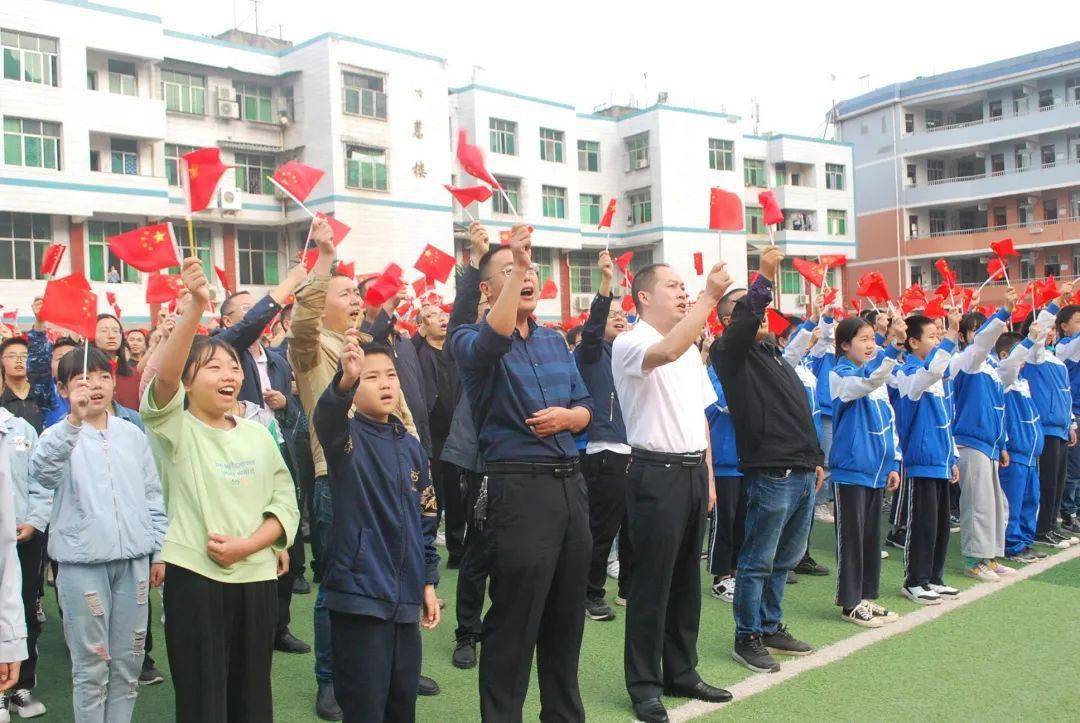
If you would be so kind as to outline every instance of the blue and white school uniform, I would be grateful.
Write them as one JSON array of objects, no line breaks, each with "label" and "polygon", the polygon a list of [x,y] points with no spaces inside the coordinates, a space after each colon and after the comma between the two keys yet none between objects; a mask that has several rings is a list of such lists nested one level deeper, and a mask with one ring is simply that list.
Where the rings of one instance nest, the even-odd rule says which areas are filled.
[{"label": "blue and white school uniform", "polygon": [[[1005,388],[1007,444],[1011,464],[1000,470],[1000,481],[1009,506],[1005,537],[1005,554],[1014,555],[1030,547],[1034,541],[1040,494],[1038,462],[1044,446],[1044,434],[1039,414],[1032,396],[1029,381],[1018,373]],[[1027,348],[1029,356],[1034,356],[1035,350],[1030,339],[1024,339],[1018,347]]]}]

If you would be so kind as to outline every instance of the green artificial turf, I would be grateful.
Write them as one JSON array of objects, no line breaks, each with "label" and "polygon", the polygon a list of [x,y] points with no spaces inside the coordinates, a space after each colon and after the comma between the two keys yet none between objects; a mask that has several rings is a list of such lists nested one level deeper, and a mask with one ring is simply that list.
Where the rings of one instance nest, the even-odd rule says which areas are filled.
[{"label": "green artificial turf", "polygon": [[[724,715],[790,716],[793,710],[844,719],[873,713],[882,718],[941,715],[942,709],[926,708],[926,700],[978,702],[982,716],[1022,711],[1011,704],[1018,699],[1038,701],[1044,718],[1062,717],[1068,708],[1055,709],[1065,697],[1076,693],[1076,668],[1065,662],[1073,660],[1080,630],[1063,611],[1080,609],[1080,561],[1075,561],[927,625],[830,666],[788,682],[760,696],[761,701],[774,700],[773,708],[755,698],[731,707]],[[443,692],[435,697],[418,699],[418,719],[425,721],[478,721],[477,669],[463,671],[452,667],[456,571],[443,570],[439,593],[447,602],[439,629],[423,633],[424,673],[438,680]],[[632,718],[622,673],[625,608],[615,607],[619,619],[606,623],[586,621],[578,678],[589,721],[626,721]],[[841,620],[833,603],[835,576],[816,578],[800,576],[798,584],[787,587],[784,618],[795,635],[822,647],[863,630]],[[752,674],[730,659],[733,630],[732,607],[708,595],[709,578],[704,574],[698,669],[706,681],[723,687]],[[50,708],[47,721],[71,721],[70,672],[53,590],[46,591],[48,620],[40,642],[39,682],[35,694]],[[275,720],[291,722],[315,721],[313,655],[274,654]],[[160,598],[155,591],[154,656],[167,678],[164,684],[140,690],[134,720],[156,723],[173,720],[173,696],[160,619]],[[902,575],[902,550],[882,563],[882,602],[902,614],[918,607],[898,596]],[[311,643],[313,594],[293,597],[292,632]],[[835,565],[833,526],[817,524],[812,537],[814,557],[831,567]],[[959,543],[953,540],[945,581],[964,589],[972,582],[960,575]],[[539,698],[534,674],[524,713],[526,721],[539,718]],[[982,678],[962,676],[965,666],[993,676],[985,690],[975,684]],[[922,656],[920,638],[935,643],[935,654]],[[877,656],[872,666],[850,667],[868,655]],[[954,717],[969,718],[967,708],[953,708]],[[686,701],[668,698],[665,703],[672,709]],[[609,598],[615,585],[609,580]]]}]

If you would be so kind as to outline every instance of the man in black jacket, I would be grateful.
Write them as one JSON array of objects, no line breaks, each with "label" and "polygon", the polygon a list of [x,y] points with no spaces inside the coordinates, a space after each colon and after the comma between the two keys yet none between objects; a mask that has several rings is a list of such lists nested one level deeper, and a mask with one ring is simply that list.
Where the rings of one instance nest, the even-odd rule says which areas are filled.
[{"label": "man in black jacket", "polygon": [[[774,672],[780,668],[770,654],[805,655],[814,652],[811,646],[794,638],[783,625],[781,605],[788,572],[799,562],[805,550],[815,492],[823,482],[823,455],[818,442],[806,392],[794,369],[783,360],[780,349],[766,340],[768,333],[765,311],[772,300],[773,279],[785,255],[773,245],[762,252],[760,274],[733,306],[730,325],[710,350],[710,360],[721,382],[733,420],[741,470],[747,478],[749,494],[745,537],[737,571],[734,604],[736,631],[733,658],[754,672]],[[735,294],[722,298],[718,312],[726,314]]]}]

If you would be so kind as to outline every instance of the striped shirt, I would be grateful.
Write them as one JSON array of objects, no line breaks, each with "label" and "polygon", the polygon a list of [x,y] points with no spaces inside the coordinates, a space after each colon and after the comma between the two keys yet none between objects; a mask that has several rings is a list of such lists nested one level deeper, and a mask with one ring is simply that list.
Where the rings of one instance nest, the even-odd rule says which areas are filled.
[{"label": "striped shirt", "polygon": [[578,454],[572,434],[567,431],[541,438],[528,427],[525,420],[547,407],[584,407],[593,413],[593,403],[576,365],[562,337],[556,331],[538,326],[530,318],[528,338],[523,338],[516,328],[510,337],[498,335],[486,322],[461,326],[454,330],[450,340],[451,353],[459,368],[465,392],[468,396],[479,435],[480,450],[486,462],[516,460],[541,461],[576,458]]}]

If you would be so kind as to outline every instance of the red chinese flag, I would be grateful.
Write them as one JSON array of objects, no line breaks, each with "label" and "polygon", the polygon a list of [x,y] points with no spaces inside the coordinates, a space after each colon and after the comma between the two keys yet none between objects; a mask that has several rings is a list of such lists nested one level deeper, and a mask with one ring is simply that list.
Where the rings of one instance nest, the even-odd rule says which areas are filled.
[{"label": "red chinese flag", "polygon": [[1037,300],[1040,307],[1045,306],[1062,294],[1061,290],[1057,285],[1054,276],[1050,275],[1043,283],[1039,285],[1039,292],[1037,296]]},{"label": "red chinese flag", "polygon": [[948,315],[943,305],[943,298],[936,296],[926,303],[923,311],[923,315],[932,319],[943,318]]},{"label": "red chinese flag", "polygon": [[500,230],[499,235],[500,245],[508,245],[511,234],[511,230]]},{"label": "red chinese flag", "polygon": [[991,279],[1002,277],[1006,274],[1006,264],[1001,257],[995,256],[989,260],[987,269],[990,280]]},{"label": "red chinese flag", "polygon": [[179,276],[173,275],[151,274],[148,278],[145,301],[150,304],[157,303],[166,303],[174,301],[178,298],[183,285]]},{"label": "red chinese flag", "polygon": [[216,265],[214,265],[214,271],[222,287],[226,294],[231,293],[229,281],[226,273],[224,269],[222,269]]},{"label": "red chinese flag", "polygon": [[339,261],[335,268],[335,275],[349,278],[353,278],[355,275],[355,262],[343,262]]},{"label": "red chinese flag", "polygon": [[335,247],[340,244],[351,230],[351,227],[331,216],[317,210],[315,214],[317,218],[325,219],[331,227],[332,233],[332,237]]},{"label": "red chinese flag", "polygon": [[873,301],[883,303],[889,301],[891,297],[884,278],[880,272],[868,272],[859,279],[858,287],[856,292],[859,296],[863,296],[869,298]]},{"label": "red chinese flag", "polygon": [[54,243],[47,247],[42,259],[39,271],[39,275],[43,277],[52,277],[56,275],[59,269],[60,263],[66,250],[65,244]]},{"label": "red chinese flag", "polygon": [[304,252],[302,259],[301,259],[298,251],[298,259],[302,261],[306,271],[310,273],[312,271],[318,260],[320,253],[318,248],[311,248]]},{"label": "red chinese flag", "polygon": [[974,290],[969,287],[963,287],[958,290],[961,301],[961,308],[965,313],[970,310],[974,295]]},{"label": "red chinese flag", "polygon": [[183,175],[187,182],[189,201],[189,207],[192,212],[204,210],[209,204],[220,179],[228,167],[221,163],[220,149],[213,147],[197,149],[181,157],[185,163],[186,171]]},{"label": "red chinese flag", "polygon": [[847,259],[845,254],[834,254],[832,255],[823,255],[819,256],[819,263],[823,265],[826,270],[846,266]]},{"label": "red chinese flag", "polygon": [[1015,250],[1012,238],[1006,238],[999,241],[990,243],[990,246],[992,250],[997,257],[1002,258],[1009,256],[1020,256]]},{"label": "red chinese flag", "polygon": [[783,214],[772,190],[761,191],[758,198],[763,210],[763,220],[766,225],[770,225],[782,223],[784,219]]},{"label": "red chinese flag", "polygon": [[108,238],[109,250],[131,266],[146,273],[181,265],[181,256],[176,241],[171,222],[140,228]]},{"label": "red chinese flag", "polygon": [[925,291],[919,284],[912,284],[912,286],[902,292],[900,299],[901,309],[906,315],[918,308],[927,306],[927,299]]},{"label": "red chinese flag", "polygon": [[742,202],[737,194],[731,193],[719,188],[712,187],[710,191],[710,215],[709,228],[713,230],[726,231],[739,231],[744,229],[744,214]]},{"label": "red chinese flag", "polygon": [[456,263],[455,257],[428,243],[413,266],[422,273],[430,280],[445,283],[451,274]]},{"label": "red chinese flag", "polygon": [[796,271],[812,285],[819,288],[823,287],[825,269],[822,265],[800,258],[793,258],[792,263]]},{"label": "red chinese flag", "polygon": [[543,300],[548,299],[555,299],[558,295],[558,289],[554,280],[549,278],[544,284],[539,295],[539,299]]},{"label": "red chinese flag", "polygon": [[364,302],[369,306],[382,306],[399,291],[403,283],[401,279],[402,269],[394,263],[390,263],[382,273],[365,288]]},{"label": "red chinese flag", "polygon": [[617,203],[615,198],[611,198],[603,215],[598,225],[598,229],[606,228],[610,228],[611,226],[616,209]]},{"label": "red chinese flag", "polygon": [[301,202],[305,200],[324,175],[323,171],[301,163],[295,160],[289,160],[277,169],[272,176],[273,180],[283,189]]},{"label": "red chinese flag", "polygon": [[117,303],[117,299],[115,293],[111,291],[106,291],[106,299],[107,303],[111,306],[115,306]]},{"label": "red chinese flag", "polygon": [[427,281],[426,277],[422,277],[412,282],[412,287],[417,298],[421,297],[427,289]]},{"label": "red chinese flag", "polygon": [[942,258],[935,262],[935,266],[943,280],[943,284],[951,288],[955,286],[957,278],[955,272],[950,268],[946,259]]},{"label": "red chinese flag", "polygon": [[790,320],[772,307],[767,307],[766,312],[769,332],[778,337],[788,330],[791,324]]},{"label": "red chinese flag", "polygon": [[493,192],[487,187],[481,185],[465,187],[453,187],[444,183],[444,188],[451,193],[462,207],[466,207],[473,203],[480,203],[489,199]]},{"label": "red chinese flag", "polygon": [[832,286],[824,295],[822,302],[822,306],[827,308],[828,307],[835,302],[838,296],[838,289]]},{"label": "red chinese flag", "polygon": [[711,335],[715,337],[721,335],[723,332],[724,328],[722,324],[719,320],[718,314],[715,306],[710,312],[707,322],[707,327]]},{"label": "red chinese flag", "polygon": [[42,305],[37,315],[40,320],[68,330],[80,336],[91,340],[95,337],[97,320],[97,296],[89,290],[89,285],[82,274],[75,274],[47,282]]},{"label": "red chinese flag", "polygon": [[483,154],[480,148],[469,143],[466,130],[460,128],[458,136],[457,157],[463,169],[470,175],[486,183],[493,188],[501,188],[494,177],[490,175],[485,166]]},{"label": "red chinese flag", "polygon": [[621,307],[625,313],[630,313],[634,311],[636,307],[633,297],[629,294],[622,296]]},{"label": "red chinese flag", "polygon": [[1014,308],[1011,320],[1014,324],[1021,324],[1032,314],[1032,304],[1029,297],[1028,300],[1018,302]]},{"label": "red chinese flag", "polygon": [[702,276],[704,272],[703,263],[703,252],[695,252],[693,255],[693,259],[695,271],[698,276]]},{"label": "red chinese flag", "polygon": [[629,265],[633,258],[635,252],[627,252],[617,257],[614,261],[615,263],[624,274],[627,274]]},{"label": "red chinese flag", "polygon": [[853,309],[857,313],[861,313],[861,300],[852,298],[849,302]]}]

